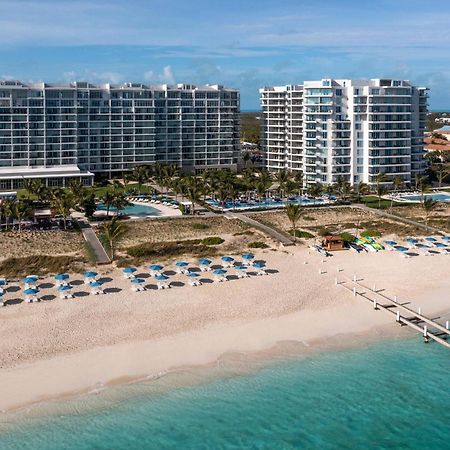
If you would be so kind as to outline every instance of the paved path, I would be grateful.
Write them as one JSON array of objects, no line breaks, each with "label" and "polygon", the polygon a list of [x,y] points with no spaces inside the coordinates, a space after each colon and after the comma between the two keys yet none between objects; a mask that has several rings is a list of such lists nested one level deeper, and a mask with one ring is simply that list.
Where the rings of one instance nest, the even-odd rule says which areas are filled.
[{"label": "paved path", "polygon": [[276,230],[255,220],[250,218],[242,213],[225,213],[224,216],[228,218],[238,219],[262,231],[274,239],[280,242],[284,246],[289,246],[294,245],[293,240]]},{"label": "paved path", "polygon": [[96,264],[110,264],[111,260],[105,250],[91,226],[84,218],[76,218],[77,221],[80,227],[83,234],[85,240],[92,249],[94,253],[96,260]]}]

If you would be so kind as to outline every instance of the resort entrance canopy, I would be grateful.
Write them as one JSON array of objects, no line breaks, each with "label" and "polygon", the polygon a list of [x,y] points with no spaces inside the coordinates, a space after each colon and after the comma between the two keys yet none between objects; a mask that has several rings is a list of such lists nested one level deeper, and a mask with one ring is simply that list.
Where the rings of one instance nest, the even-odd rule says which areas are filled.
[{"label": "resort entrance canopy", "polygon": [[94,174],[87,171],[82,171],[77,165],[69,165],[65,166],[45,167],[0,167],[0,191],[20,189],[24,179],[41,179],[47,187],[67,187],[71,179],[79,179],[85,185],[90,186],[93,184]]}]

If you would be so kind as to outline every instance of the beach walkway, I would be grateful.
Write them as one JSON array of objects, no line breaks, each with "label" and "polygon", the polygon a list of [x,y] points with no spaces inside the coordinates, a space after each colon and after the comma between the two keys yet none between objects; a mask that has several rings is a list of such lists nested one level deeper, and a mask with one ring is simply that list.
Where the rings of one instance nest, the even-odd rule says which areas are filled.
[{"label": "beach walkway", "polygon": [[83,236],[85,240],[92,249],[96,259],[96,263],[101,265],[106,264],[110,264],[111,261],[105,250],[91,226],[85,219],[81,217],[77,217],[76,219],[81,229]]},{"label": "beach walkway", "polygon": [[275,240],[279,241],[283,246],[290,246],[295,244],[292,239],[276,230],[255,220],[250,218],[244,214],[235,212],[233,213],[225,213],[224,216],[231,219],[238,219],[249,225],[262,231],[271,237]]}]

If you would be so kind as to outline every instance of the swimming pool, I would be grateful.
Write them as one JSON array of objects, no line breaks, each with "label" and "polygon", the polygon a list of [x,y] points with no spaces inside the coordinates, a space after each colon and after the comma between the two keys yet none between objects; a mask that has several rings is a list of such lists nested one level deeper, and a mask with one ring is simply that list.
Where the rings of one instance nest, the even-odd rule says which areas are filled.
[{"label": "swimming pool", "polygon": [[[440,192],[439,193],[427,194],[424,195],[424,197],[430,199],[441,202],[450,202],[450,193]],[[417,202],[421,202],[422,200],[422,196],[420,195],[407,195],[401,197],[401,200],[406,201]]]},{"label": "swimming pool", "polygon": [[[112,207],[109,209],[111,213],[115,213],[119,212],[119,214],[128,216],[139,217],[143,217],[160,215],[160,211],[157,209],[147,205],[131,204],[118,211],[116,208]],[[98,211],[106,211],[107,209],[106,205],[100,203],[96,205]]]},{"label": "swimming pool", "polygon": [[251,201],[253,202],[236,201],[235,203],[227,201],[224,205],[221,205],[219,201],[211,199],[205,201],[212,206],[226,210],[242,210],[262,208],[279,208],[284,206],[288,203],[292,203],[304,205],[315,205],[324,204],[330,202],[330,200],[318,199],[312,199],[305,197],[292,197],[287,200],[289,201],[284,201],[276,199],[266,199],[262,201]]}]

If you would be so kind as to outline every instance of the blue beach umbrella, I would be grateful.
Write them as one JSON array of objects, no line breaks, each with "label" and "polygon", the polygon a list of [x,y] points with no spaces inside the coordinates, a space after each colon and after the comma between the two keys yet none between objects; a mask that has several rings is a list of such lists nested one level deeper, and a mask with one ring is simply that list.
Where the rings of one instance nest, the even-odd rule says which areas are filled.
[{"label": "blue beach umbrella", "polygon": [[29,288],[30,289],[26,289],[24,292],[25,295],[34,295],[38,293],[38,290],[37,289]]},{"label": "blue beach umbrella", "polygon": [[72,289],[72,286],[68,285],[62,285],[58,287],[58,291],[66,291]]},{"label": "blue beach umbrella", "polygon": [[186,275],[189,277],[194,278],[199,277],[199,274],[195,272],[190,272]]},{"label": "blue beach umbrella", "polygon": [[233,258],[229,256],[224,256],[220,259],[225,262],[229,262],[234,261],[234,258]]},{"label": "blue beach umbrella", "polygon": [[197,262],[199,262],[199,264],[204,266],[212,264],[211,263],[211,261],[207,259],[201,259]]},{"label": "blue beach umbrella", "polygon": [[61,274],[56,274],[54,277],[55,279],[60,281],[65,280],[69,278],[69,275],[64,273],[59,273]]},{"label": "blue beach umbrella", "polygon": [[213,274],[218,275],[223,275],[227,273],[227,271],[223,269],[217,269],[213,271]]},{"label": "blue beach umbrella", "polygon": [[89,287],[98,287],[102,286],[103,283],[100,281],[97,280],[93,281],[89,283]]},{"label": "blue beach umbrella", "polygon": [[445,248],[449,245],[442,243],[438,243],[440,242],[434,244],[434,245],[439,248]]},{"label": "blue beach umbrella", "polygon": [[412,238],[408,238],[405,240],[409,243],[415,244],[419,242],[418,239]]},{"label": "blue beach umbrella", "polygon": [[442,237],[442,239],[446,241],[450,241],[450,236],[446,236]]},{"label": "blue beach umbrella", "polygon": [[424,239],[430,242],[435,242],[437,241],[434,237],[430,236],[428,237],[427,237]]},{"label": "blue beach umbrella", "polygon": [[0,290],[0,296],[1,298],[4,294],[4,291],[2,290]]},{"label": "blue beach umbrella", "polygon": [[242,255],[242,258],[246,260],[250,260],[254,258],[254,255],[250,253],[246,253]]},{"label": "blue beach umbrella", "polygon": [[0,286],[2,286],[6,285],[6,280],[2,279],[0,279]]},{"label": "blue beach umbrella", "polygon": [[242,265],[239,265],[235,266],[235,269],[239,270],[243,270],[247,269],[247,266],[240,264]]},{"label": "blue beach umbrella", "polygon": [[397,242],[393,241],[385,241],[385,244],[392,246],[398,245],[397,244]]},{"label": "blue beach umbrella", "polygon": [[154,278],[158,281],[165,281],[169,279],[169,277],[164,275],[159,275]]},{"label": "blue beach umbrella", "polygon": [[405,252],[409,250],[409,248],[402,246],[395,246],[394,248],[398,251]]},{"label": "blue beach umbrella", "polygon": [[38,278],[33,276],[29,276],[23,279],[24,283],[29,284],[35,283],[36,282]]},{"label": "blue beach umbrella", "polygon": [[254,267],[257,268],[262,268],[266,266],[265,262],[261,261],[255,261],[253,264]]},{"label": "blue beach umbrella", "polygon": [[136,271],[137,269],[133,267],[125,267],[123,270],[124,273],[132,273]]},{"label": "blue beach umbrella", "polygon": [[149,269],[153,271],[159,271],[163,269],[163,266],[158,264],[154,264],[149,266]]},{"label": "blue beach umbrella", "polygon": [[131,280],[131,283],[140,284],[140,283],[144,283],[145,281],[144,279],[140,278],[135,278]]},{"label": "blue beach umbrella", "polygon": [[183,267],[188,266],[188,263],[183,261],[179,261],[174,264],[178,267]]},{"label": "blue beach umbrella", "polygon": [[89,278],[97,276],[97,272],[91,271],[87,271],[85,272],[84,273],[84,277]]},{"label": "blue beach umbrella", "polygon": [[428,245],[422,244],[417,244],[416,247],[421,248],[432,248]]}]

